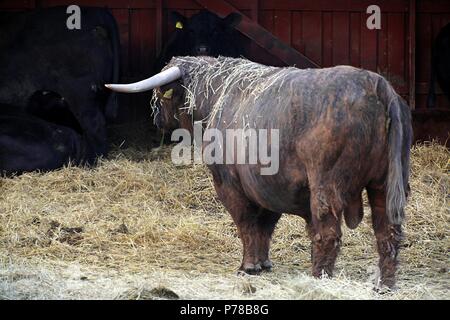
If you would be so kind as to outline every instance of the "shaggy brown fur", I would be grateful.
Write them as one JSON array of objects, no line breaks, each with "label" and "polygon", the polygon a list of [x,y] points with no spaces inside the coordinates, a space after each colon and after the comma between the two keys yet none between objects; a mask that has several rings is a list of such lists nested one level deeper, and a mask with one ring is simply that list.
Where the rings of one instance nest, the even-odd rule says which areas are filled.
[{"label": "shaggy brown fur", "polygon": [[[301,70],[294,68],[267,67],[243,59],[182,57],[173,59],[167,67],[178,66],[183,74],[182,80],[155,90],[155,106],[160,105],[158,112],[159,122],[169,129],[181,126],[191,130],[193,120],[204,120],[207,126],[223,130],[231,128],[280,129],[280,170],[275,176],[260,175],[261,165],[209,165],[218,196],[231,215],[237,226],[244,250],[241,270],[250,273],[257,273],[263,269],[270,269],[269,250],[271,235],[282,212],[299,215],[307,221],[307,227],[312,243],[313,275],[318,276],[324,274],[331,275],[341,242],[341,221],[343,216],[349,227],[356,228],[363,216],[361,193],[365,187],[369,196],[380,258],[381,283],[393,287],[405,203],[407,194],[409,170],[409,152],[412,136],[410,109],[382,76],[368,71],[346,66],[322,69]],[[163,95],[172,89],[169,95]]]}]

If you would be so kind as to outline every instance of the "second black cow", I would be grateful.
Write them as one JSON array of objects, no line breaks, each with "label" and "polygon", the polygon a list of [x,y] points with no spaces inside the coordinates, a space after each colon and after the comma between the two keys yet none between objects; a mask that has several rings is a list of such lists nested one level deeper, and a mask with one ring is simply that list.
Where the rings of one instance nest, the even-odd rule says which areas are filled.
[{"label": "second black cow", "polygon": [[170,36],[168,41],[161,54],[155,63],[155,72],[159,72],[174,56],[211,56],[216,57],[220,56],[236,57],[245,56],[245,50],[249,40],[234,28],[240,23],[242,18],[240,14],[236,13],[232,13],[223,19],[211,12],[206,10],[201,10],[200,12],[188,18],[175,11],[171,13],[171,21],[175,26],[175,30]]}]

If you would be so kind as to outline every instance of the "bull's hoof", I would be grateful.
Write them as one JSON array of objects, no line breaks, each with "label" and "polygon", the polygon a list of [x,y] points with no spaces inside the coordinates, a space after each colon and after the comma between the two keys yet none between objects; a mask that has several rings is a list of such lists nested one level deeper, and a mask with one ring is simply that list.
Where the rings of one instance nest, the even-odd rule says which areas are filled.
[{"label": "bull's hoof", "polygon": [[322,279],[332,278],[333,275],[331,270],[329,269],[331,268],[317,268],[319,269],[314,269],[312,273],[313,277],[317,278]]},{"label": "bull's hoof", "polygon": [[381,277],[381,273],[379,268],[376,268],[375,274],[374,285],[374,286],[373,290],[378,293],[380,294],[384,294],[389,293],[396,290],[395,282],[395,276],[389,276]]},{"label": "bull's hoof", "polygon": [[261,263],[262,270],[267,271],[265,272],[269,272],[272,271],[273,265],[273,263],[269,260],[265,260],[265,261]]},{"label": "bull's hoof", "polygon": [[383,285],[381,286],[374,286],[373,289],[377,294],[381,295],[390,294],[388,293],[393,293],[396,289],[396,287],[394,286],[390,287]]},{"label": "bull's hoof", "polygon": [[261,265],[259,264],[246,263],[242,265],[238,272],[238,275],[246,274],[249,275],[257,275],[261,273],[262,269]]}]

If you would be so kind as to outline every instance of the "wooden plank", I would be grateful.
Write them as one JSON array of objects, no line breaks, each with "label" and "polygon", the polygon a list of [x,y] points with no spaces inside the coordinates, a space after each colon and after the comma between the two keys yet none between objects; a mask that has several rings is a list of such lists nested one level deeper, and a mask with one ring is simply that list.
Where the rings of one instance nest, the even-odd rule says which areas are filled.
[{"label": "wooden plank", "polygon": [[333,47],[334,49],[333,42],[333,12],[324,12],[322,17],[323,22],[322,49],[322,67],[329,67],[333,66]]},{"label": "wooden plank", "polygon": [[361,21],[361,13],[357,12],[351,12],[350,15],[350,64],[356,67],[360,67],[361,63],[360,49],[361,45],[361,27],[360,29]]},{"label": "wooden plank", "polygon": [[251,2],[251,16],[252,20],[258,23],[259,19],[259,0],[254,0],[252,1]]},{"label": "wooden plank", "polygon": [[43,7],[60,6],[68,6],[74,4],[81,6],[102,7],[108,7],[112,9],[123,9],[127,8],[140,9],[155,9],[156,7],[155,0],[138,0],[116,1],[94,0],[79,0],[75,1],[71,0],[40,0]]},{"label": "wooden plank", "polygon": [[274,30],[273,34],[285,43],[290,45],[291,43],[291,12],[289,11],[280,11],[276,10],[274,13]]},{"label": "wooden plank", "polygon": [[409,104],[411,109],[415,110],[415,62],[416,64],[415,55],[416,32],[415,28],[416,10],[416,0],[410,0],[409,21],[409,51],[409,57],[408,61],[409,65]]},{"label": "wooden plank", "polygon": [[[429,86],[429,82],[416,82],[416,93],[419,94],[428,94]],[[438,95],[442,95],[443,93],[443,92],[439,85],[437,84],[435,89],[435,93]]]},{"label": "wooden plank", "polygon": [[450,12],[450,1],[446,0],[421,0],[417,2],[417,7],[416,9],[417,13],[435,13]]},{"label": "wooden plank", "polygon": [[362,17],[362,22],[360,26],[361,34],[361,67],[365,69],[377,72],[377,30],[369,30],[366,25],[366,19],[367,15],[365,13]]},{"label": "wooden plank", "polygon": [[33,9],[35,6],[35,0],[23,0],[19,1],[15,0],[4,0],[0,1],[0,9],[19,9],[17,10],[26,9]]},{"label": "wooden plank", "polygon": [[292,23],[291,27],[292,37],[291,44],[295,49],[304,54],[305,52],[305,44],[303,36],[303,13],[298,11],[294,11],[293,13],[292,11]]},{"label": "wooden plank", "polygon": [[[271,54],[279,58],[287,65],[294,65],[300,68],[310,68],[317,67],[317,64],[316,64],[293,48],[280,40],[267,30],[243,15],[240,24],[235,28],[237,29]],[[239,10],[232,6],[227,2],[223,0],[195,0],[200,4],[207,9],[215,13],[220,17],[224,17],[233,12],[239,13]]]},{"label": "wooden plank", "polygon": [[378,39],[377,62],[377,72],[382,75],[388,77],[389,73],[388,66],[388,40],[389,28],[387,16],[386,14],[381,14],[381,30],[378,31],[377,35]]},{"label": "wooden plank", "polygon": [[417,38],[416,42],[417,46],[416,56],[418,61],[421,62],[417,65],[416,76],[416,81],[429,82],[430,78],[430,74],[431,48],[433,39],[431,35],[431,15],[427,13],[425,14],[417,14]]},{"label": "wooden plank", "polygon": [[252,17],[252,11],[250,10],[240,10],[240,12],[248,18],[254,21]]},{"label": "wooden plank", "polygon": [[[333,12],[333,42],[335,45],[333,49],[333,65],[345,65],[349,64],[349,16],[347,12]],[[373,52],[376,54],[376,51]]]},{"label": "wooden plank", "polygon": [[353,12],[366,12],[367,7],[371,5],[377,5],[381,7],[384,12],[408,12],[409,6],[409,0],[347,0],[301,0],[303,1],[295,0],[261,0],[260,7],[264,10],[284,10],[307,11],[329,11],[336,12],[340,11],[349,12],[350,10]]},{"label": "wooden plank", "polygon": [[388,44],[388,58],[389,80],[400,93],[404,93],[408,92],[406,89],[405,72],[406,68],[404,59],[405,55],[405,45],[404,41],[406,32],[405,31],[405,15],[400,13],[388,13],[388,23],[389,27]]},{"label": "wooden plank", "polygon": [[130,28],[130,70],[133,75],[144,75],[148,76],[152,71],[152,65],[155,58],[155,20],[155,10],[145,9],[132,9],[130,17],[131,21]]},{"label": "wooden plank", "polygon": [[155,25],[156,32],[155,47],[155,56],[159,56],[162,50],[162,38],[163,38],[162,34],[163,30],[162,31],[163,25],[163,17],[162,0],[156,0]]},{"label": "wooden plank", "polygon": [[272,32],[274,29],[274,21],[273,16],[274,18],[274,13],[273,11],[265,10],[263,11],[261,11],[260,14],[259,23],[267,30]]},{"label": "wooden plank", "polygon": [[129,75],[129,43],[130,45],[129,36],[129,9],[111,9],[112,13],[116,20],[118,27],[121,46],[120,50],[121,60],[121,73],[122,77]]},{"label": "wooden plank", "polygon": [[321,65],[322,63],[322,12],[313,11],[303,12],[303,39],[305,47],[304,53],[309,59],[313,60],[316,64]]}]

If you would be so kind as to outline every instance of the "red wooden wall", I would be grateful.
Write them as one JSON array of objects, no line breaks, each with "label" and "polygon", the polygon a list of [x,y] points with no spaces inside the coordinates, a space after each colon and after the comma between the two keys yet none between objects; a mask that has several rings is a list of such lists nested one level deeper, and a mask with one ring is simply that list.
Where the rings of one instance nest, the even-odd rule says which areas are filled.
[{"label": "red wooden wall", "polygon": [[[230,4],[318,64],[323,67],[344,64],[349,64],[375,71],[387,77],[395,87],[397,91],[409,101],[411,92],[415,89],[416,110],[425,110],[430,70],[431,43],[441,27],[450,21],[450,1],[444,0],[316,0],[227,0]],[[169,10],[176,10],[190,17],[202,8],[193,0],[122,0],[108,1],[96,0],[92,1],[82,0],[24,0],[20,1],[0,0],[0,10],[19,10],[32,8],[74,4],[94,6],[107,6],[111,9],[119,25],[122,49],[122,73],[124,81],[139,79],[151,73],[154,60],[159,50],[174,27],[170,23],[168,17]],[[381,30],[367,30],[366,25],[366,8],[373,4],[379,5],[382,12],[382,21]],[[254,60],[279,64],[279,60],[270,56],[262,49],[254,45],[251,50]],[[450,110],[450,103],[438,89],[438,109]],[[162,20],[159,22],[158,7],[162,5]],[[157,38],[161,27],[162,43]],[[415,53],[415,61],[411,60]]]}]

